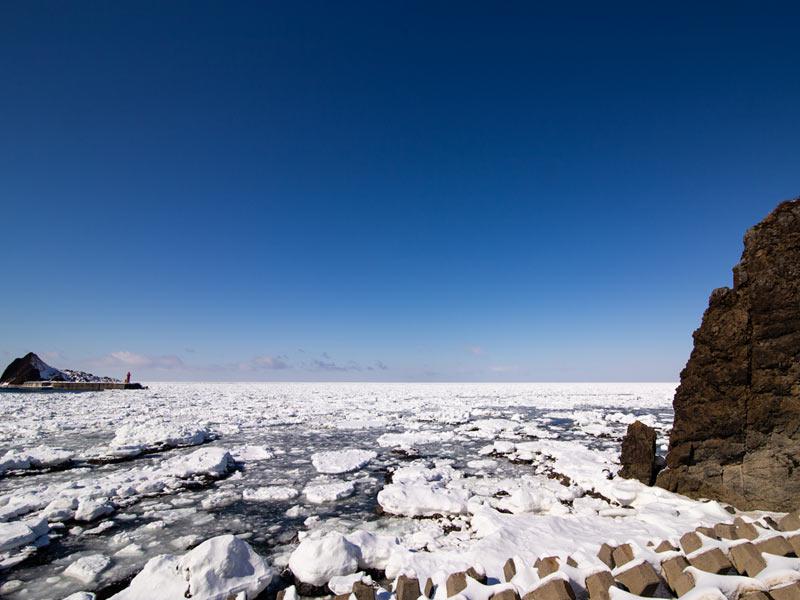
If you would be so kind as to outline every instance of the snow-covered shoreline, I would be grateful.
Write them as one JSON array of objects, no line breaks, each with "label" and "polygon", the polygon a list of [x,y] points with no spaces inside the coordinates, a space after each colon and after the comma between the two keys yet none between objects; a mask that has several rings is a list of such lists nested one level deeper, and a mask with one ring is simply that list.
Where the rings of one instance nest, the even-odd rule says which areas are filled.
[{"label": "snow-covered shoreline", "polygon": [[[643,547],[655,540],[675,538],[699,525],[711,526],[731,516],[716,503],[701,503],[614,478],[620,438],[635,417],[657,427],[662,452],[672,417],[670,403],[675,384],[157,384],[146,390],[117,395],[111,393],[27,395],[1,394],[0,406],[11,418],[0,424],[0,455],[35,457],[35,448],[56,448],[74,461],[65,468],[0,479],[0,526],[21,523],[32,532],[16,531],[18,542],[5,542],[1,593],[10,598],[62,598],[73,592],[98,590],[134,575],[159,553],[181,553],[214,536],[233,534],[245,541],[280,574],[299,546],[337,532],[357,550],[356,567],[382,570],[390,577],[412,572],[425,578],[478,565],[493,573],[511,556],[580,555],[589,564],[601,542],[631,543]],[[117,451],[128,454],[125,462],[87,466],[83,459]],[[100,555],[80,567],[69,567],[83,558]],[[35,564],[23,559],[36,553]]]}]

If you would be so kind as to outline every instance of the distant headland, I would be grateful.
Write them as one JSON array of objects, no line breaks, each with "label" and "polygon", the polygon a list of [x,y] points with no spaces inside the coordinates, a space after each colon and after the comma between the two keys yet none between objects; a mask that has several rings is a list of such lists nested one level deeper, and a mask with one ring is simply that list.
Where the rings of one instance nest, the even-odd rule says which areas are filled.
[{"label": "distant headland", "polygon": [[97,376],[86,372],[67,369],[60,370],[47,364],[36,353],[30,352],[24,356],[13,360],[6,368],[0,377],[0,388],[33,391],[46,390],[79,391],[95,391],[111,389],[146,389],[141,383],[130,383],[130,373],[124,382],[114,378]]}]

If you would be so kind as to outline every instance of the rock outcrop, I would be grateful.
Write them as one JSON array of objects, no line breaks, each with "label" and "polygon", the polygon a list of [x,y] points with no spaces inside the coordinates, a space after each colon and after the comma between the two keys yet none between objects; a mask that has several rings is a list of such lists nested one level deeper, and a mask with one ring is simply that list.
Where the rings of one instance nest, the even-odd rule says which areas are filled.
[{"label": "rock outcrop", "polygon": [[99,377],[85,372],[66,369],[60,370],[49,365],[33,352],[29,352],[28,354],[11,362],[0,377],[0,385],[7,386],[21,385],[27,382],[52,381],[57,382],[97,382],[108,383],[119,382],[115,379],[110,377]]},{"label": "rock outcrop", "polygon": [[48,365],[43,361],[33,352],[29,352],[28,354],[11,362],[0,377],[0,384],[11,385],[20,385],[28,381],[66,381],[67,379],[64,373]]},{"label": "rock outcrop", "polygon": [[620,460],[622,467],[619,473],[620,477],[635,479],[647,485],[652,485],[656,477],[656,441],[657,435],[655,429],[644,424],[637,420],[629,425],[622,443]]},{"label": "rock outcrop", "polygon": [[733,287],[713,290],[700,327],[694,334],[694,347],[674,399],[675,420],[671,435],[666,469],[658,475],[657,485],[690,496],[712,498],[727,502],[741,509],[792,510],[800,506],[800,203],[799,199],[782,203],[760,223],[746,233],[741,261],[733,270]]}]

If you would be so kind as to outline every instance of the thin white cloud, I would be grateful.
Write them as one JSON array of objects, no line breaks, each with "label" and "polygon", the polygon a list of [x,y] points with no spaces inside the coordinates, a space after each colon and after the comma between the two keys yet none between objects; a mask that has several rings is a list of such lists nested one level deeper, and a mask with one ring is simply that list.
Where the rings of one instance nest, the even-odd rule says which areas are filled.
[{"label": "thin white cloud", "polygon": [[239,370],[246,371],[282,370],[291,368],[285,356],[278,356],[260,355],[262,356],[257,356],[250,360],[239,364]]},{"label": "thin white cloud", "polygon": [[116,351],[91,362],[97,366],[109,368],[117,367],[126,368],[168,370],[182,369],[187,367],[180,357],[173,355],[154,356],[139,354],[127,351]]}]

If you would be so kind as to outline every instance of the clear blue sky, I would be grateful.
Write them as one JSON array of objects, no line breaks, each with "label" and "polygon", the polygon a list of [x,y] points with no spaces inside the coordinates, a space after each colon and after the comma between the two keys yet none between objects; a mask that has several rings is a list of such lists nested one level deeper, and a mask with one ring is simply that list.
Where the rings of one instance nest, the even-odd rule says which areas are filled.
[{"label": "clear blue sky", "polygon": [[796,3],[689,3],[569,3],[569,8],[535,7],[540,3],[400,2],[24,2],[0,6],[0,271],[1,357],[4,361],[34,349],[55,365],[118,375],[130,368],[138,379],[259,380],[677,380],[711,289],[729,284],[744,232],[781,200],[800,195],[800,20]]}]

